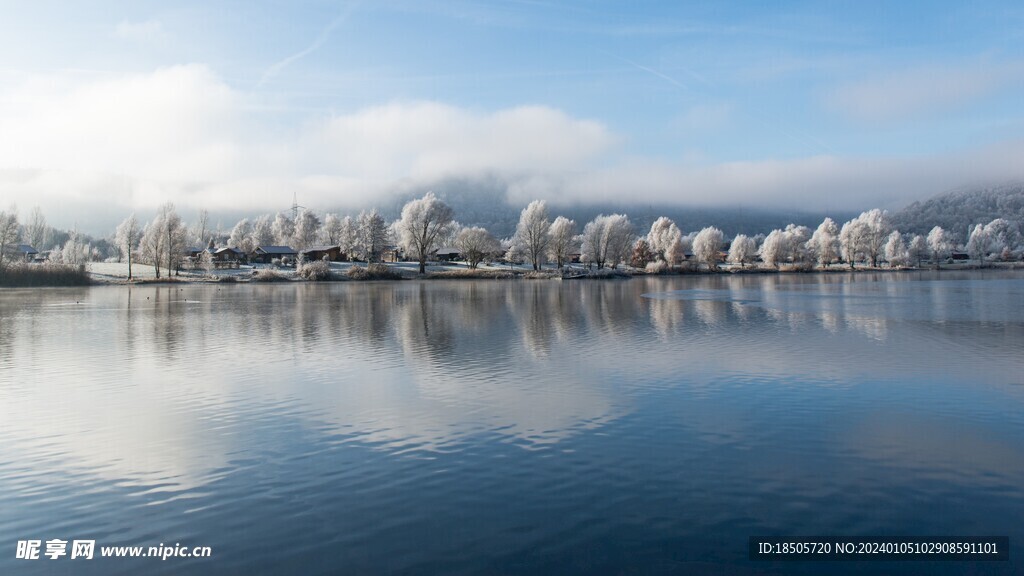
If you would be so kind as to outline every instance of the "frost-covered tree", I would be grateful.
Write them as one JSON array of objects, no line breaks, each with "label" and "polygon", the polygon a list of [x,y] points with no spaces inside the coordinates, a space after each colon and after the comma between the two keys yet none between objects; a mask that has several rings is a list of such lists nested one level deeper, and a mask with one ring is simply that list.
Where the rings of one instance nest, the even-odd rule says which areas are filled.
[{"label": "frost-covered tree", "polygon": [[12,204],[8,210],[0,211],[0,272],[4,271],[5,260],[8,251],[7,247],[18,243],[19,235],[20,232],[16,206]]},{"label": "frost-covered tree", "polygon": [[291,246],[297,250],[302,250],[316,243],[320,233],[321,222],[319,217],[312,211],[308,209],[304,209],[299,214],[295,223],[294,230],[292,235]]},{"label": "frost-covered tree", "polygon": [[502,245],[492,234],[482,227],[462,228],[456,238],[454,244],[471,269],[475,269],[483,260],[501,251]]},{"label": "frost-covered tree", "polygon": [[325,216],[321,230],[321,241],[325,244],[331,246],[340,245],[341,227],[341,220],[337,215],[330,213]]},{"label": "frost-covered tree", "polygon": [[274,219],[272,226],[274,241],[277,245],[288,245],[292,240],[295,230],[295,224],[289,216],[283,212],[279,212]]},{"label": "frost-covered tree", "polygon": [[30,245],[40,250],[45,249],[49,244],[51,236],[51,230],[47,223],[40,207],[36,205],[31,212],[24,228],[24,240]]},{"label": "frost-covered tree", "polygon": [[551,225],[545,201],[541,200],[534,200],[525,208],[521,211],[520,218],[513,236],[513,241],[520,244],[527,259],[532,265],[534,270],[539,270],[545,259],[550,240],[549,233]]},{"label": "frost-covered tree", "polygon": [[[636,239],[632,252],[630,260],[630,265],[635,268],[645,269],[649,263],[655,261],[657,257],[651,249],[648,242],[645,238],[641,237]],[[664,262],[660,265],[664,268]]]},{"label": "frost-covered tree", "polygon": [[251,242],[253,249],[263,246],[275,245],[275,235],[273,229],[273,225],[269,215],[261,215],[252,223]]},{"label": "frost-covered tree", "polygon": [[163,237],[163,254],[165,258],[168,274],[177,267],[177,264],[183,256],[186,246],[187,233],[186,228],[181,218],[177,213],[173,203],[166,203],[158,209],[158,219],[161,224],[160,232]]},{"label": "frost-covered tree", "polygon": [[562,268],[570,259],[572,254],[578,249],[578,245],[575,240],[577,233],[577,227],[575,221],[559,215],[552,223],[549,231],[548,254],[551,260],[555,261],[558,268]]},{"label": "frost-covered tree", "polygon": [[163,227],[159,213],[156,218],[145,226],[141,237],[138,252],[142,261],[153,265],[155,277],[160,279],[161,273],[160,268],[164,247],[164,236],[161,231]]},{"label": "frost-covered tree", "polygon": [[838,258],[839,232],[837,224],[830,218],[825,218],[813,234],[809,242],[808,246],[819,266],[826,267]]},{"label": "frost-covered tree", "polygon": [[425,273],[426,263],[429,254],[438,246],[437,242],[450,234],[454,218],[454,212],[449,206],[437,198],[432,192],[428,192],[423,198],[413,200],[404,205],[397,227],[400,245],[419,262],[419,270],[421,274]]},{"label": "frost-covered tree", "polygon": [[81,264],[87,261],[87,257],[90,251],[88,246],[81,235],[76,228],[70,232],[68,240],[65,243],[61,251],[61,260],[64,264],[77,265]]},{"label": "frost-covered tree", "polygon": [[666,217],[659,217],[652,225],[647,237],[647,241],[655,255],[661,260],[665,261],[670,267],[675,265],[684,256],[681,231],[673,221]]},{"label": "frost-covered tree", "polygon": [[740,264],[742,269],[745,265],[753,261],[757,251],[757,247],[754,239],[742,234],[737,234],[732,240],[727,258],[728,262],[734,264]]},{"label": "frost-covered tree", "polygon": [[581,234],[581,257],[586,263],[596,265],[598,269],[602,269],[605,265],[607,258],[607,236],[606,232],[608,216],[600,215],[585,225]]},{"label": "frost-covered tree", "polygon": [[768,266],[778,268],[780,262],[784,257],[787,250],[786,241],[786,235],[783,230],[776,229],[771,231],[761,244],[759,251],[762,261]]},{"label": "frost-covered tree", "polygon": [[858,219],[854,219],[845,223],[840,232],[839,238],[840,246],[843,258],[849,265],[852,270],[862,251],[864,243],[864,238],[867,232],[863,222]]},{"label": "frost-covered tree", "polygon": [[722,231],[714,227],[706,227],[701,230],[694,239],[693,246],[694,255],[698,261],[704,263],[712,272],[718,269],[719,254],[723,243],[723,235]]},{"label": "frost-covered tree", "polygon": [[356,231],[356,251],[367,263],[379,261],[389,238],[388,226],[383,217],[374,209],[368,211],[361,212],[358,217]]},{"label": "frost-covered tree", "polygon": [[251,254],[256,246],[253,245],[252,226],[250,222],[247,218],[242,218],[233,228],[228,240],[228,245],[242,251],[244,254]]},{"label": "frost-covered tree", "polygon": [[132,257],[134,248],[141,239],[141,230],[134,212],[118,225],[115,235],[115,242],[119,251],[122,256],[128,263],[128,280],[133,279]]},{"label": "frost-covered tree", "polygon": [[193,240],[195,241],[197,246],[206,246],[212,238],[209,228],[209,214],[207,210],[202,209],[198,212],[196,222],[193,228]]},{"label": "frost-covered tree", "polygon": [[991,249],[991,237],[988,230],[984,224],[977,224],[971,228],[966,247],[969,256],[983,265],[987,255]]},{"label": "frost-covered tree", "polygon": [[890,234],[884,248],[885,258],[891,267],[902,266],[906,264],[908,260],[908,252],[907,247],[900,233],[894,230]]},{"label": "frost-covered tree", "polygon": [[805,262],[811,257],[807,247],[811,237],[811,231],[808,227],[789,224],[783,232],[785,236],[783,259],[796,263]]},{"label": "frost-covered tree", "polygon": [[198,265],[205,272],[207,276],[211,275],[215,266],[212,253],[208,250],[204,250],[200,252]]},{"label": "frost-covered tree", "polygon": [[614,269],[619,263],[628,259],[631,253],[634,236],[632,225],[627,216],[620,214],[600,215],[586,225],[581,236],[581,247],[582,253],[588,263],[596,264],[599,269],[609,266]]},{"label": "frost-covered tree", "polygon": [[348,260],[351,260],[353,255],[357,250],[359,243],[358,228],[356,224],[350,216],[345,216],[340,223],[338,235],[338,244],[341,250],[346,256]]},{"label": "frost-covered tree", "polygon": [[941,260],[947,258],[952,249],[952,242],[947,232],[939,226],[934,226],[927,236],[928,245],[932,255],[932,261],[937,267]]},{"label": "frost-covered tree", "polygon": [[922,235],[915,235],[912,239],[908,246],[908,260],[914,263],[915,266],[920,267],[921,261],[927,257],[929,252],[927,241]]}]

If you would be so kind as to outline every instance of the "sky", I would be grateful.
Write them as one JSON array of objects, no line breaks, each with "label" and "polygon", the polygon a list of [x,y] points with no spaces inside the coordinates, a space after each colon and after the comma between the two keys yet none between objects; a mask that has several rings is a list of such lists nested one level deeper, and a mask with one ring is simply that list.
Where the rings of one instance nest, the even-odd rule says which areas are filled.
[{"label": "sky", "polygon": [[829,210],[892,209],[954,188],[1024,179],[1024,3],[1012,2],[781,2],[464,0],[290,1],[160,1],[27,2],[0,0],[0,204],[15,203],[23,215],[38,204],[53,225],[105,232],[133,210],[144,217],[171,200],[182,211],[266,213],[289,208],[293,200],[319,211],[353,211],[426,190],[442,193],[446,181],[499,181],[513,205],[540,198],[557,205],[624,201],[653,205]]}]

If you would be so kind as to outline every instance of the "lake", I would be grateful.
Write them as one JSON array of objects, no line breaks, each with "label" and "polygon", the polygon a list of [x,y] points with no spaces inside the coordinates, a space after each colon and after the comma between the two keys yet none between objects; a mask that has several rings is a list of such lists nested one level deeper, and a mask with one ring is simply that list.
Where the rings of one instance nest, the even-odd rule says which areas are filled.
[{"label": "lake", "polygon": [[[602,281],[426,281],[315,284],[150,286],[0,291],[0,574],[688,574],[857,573],[1008,574],[1024,572],[1024,272],[939,272],[665,277]],[[994,535],[1010,537],[1010,562],[765,562],[748,560],[749,536]],[[17,541],[95,539],[95,558],[15,559]],[[210,558],[100,558],[100,546],[210,546]]]}]

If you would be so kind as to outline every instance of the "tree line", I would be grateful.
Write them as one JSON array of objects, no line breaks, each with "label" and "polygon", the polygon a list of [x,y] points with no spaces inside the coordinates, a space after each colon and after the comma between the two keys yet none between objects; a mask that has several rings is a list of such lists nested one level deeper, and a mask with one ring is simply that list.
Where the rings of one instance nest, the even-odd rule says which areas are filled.
[{"label": "tree line", "polygon": [[[259,246],[288,246],[299,251],[318,245],[338,246],[349,258],[371,262],[380,261],[385,250],[395,246],[407,259],[418,261],[420,273],[438,248],[453,247],[472,269],[490,258],[530,263],[535,271],[549,263],[560,269],[573,260],[598,269],[627,265],[653,272],[673,270],[685,262],[715,270],[722,261],[745,268],[759,260],[769,268],[791,265],[827,267],[842,261],[853,268],[858,261],[876,268],[883,260],[891,266],[920,265],[925,259],[938,263],[950,257],[952,250],[962,245],[971,258],[983,263],[991,259],[1018,260],[1021,256],[1021,231],[1018,223],[1000,218],[972,226],[965,243],[937,225],[926,235],[904,235],[894,228],[887,211],[870,209],[840,226],[828,217],[815,230],[794,224],[753,236],[739,233],[727,242],[721,230],[711,226],[686,234],[667,216],[656,219],[646,234],[639,234],[626,214],[599,215],[581,227],[569,217],[552,215],[545,200],[534,200],[522,209],[515,231],[509,238],[499,239],[483,227],[460,225],[452,208],[431,192],[405,204],[398,219],[388,224],[376,209],[363,211],[354,217],[328,213],[322,218],[310,208],[296,212],[295,217],[286,212],[241,219],[226,234],[210,228],[208,212],[200,211],[193,226],[187,226],[171,202],[161,206],[152,220],[141,224],[134,213],[123,220],[111,239],[94,240],[75,231],[62,233],[47,226],[39,207],[33,209],[25,225],[19,223],[16,207],[0,212],[0,245],[7,247],[23,242],[40,246],[56,237],[64,240],[48,253],[51,261],[74,264],[105,257],[128,261],[130,276],[132,262],[153,265],[156,276],[179,267],[190,244],[200,249],[221,243],[250,255]],[[0,262],[11,259],[10,250],[4,250]]]}]

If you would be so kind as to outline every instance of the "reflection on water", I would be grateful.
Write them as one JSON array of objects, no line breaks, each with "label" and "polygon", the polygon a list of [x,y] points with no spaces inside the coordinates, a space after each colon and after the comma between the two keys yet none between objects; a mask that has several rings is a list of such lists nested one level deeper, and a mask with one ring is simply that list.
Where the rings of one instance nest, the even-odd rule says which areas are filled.
[{"label": "reflection on water", "polygon": [[[818,572],[820,567],[747,563],[746,538],[754,534],[1023,534],[1016,519],[1024,515],[1024,398],[1019,359],[1024,336],[1024,277],[1014,273],[703,276],[594,282],[498,281],[99,288],[0,292],[0,543],[11,550],[19,538],[95,538],[99,544],[153,545],[173,541],[213,546],[214,561],[96,560],[73,573],[248,573],[253,569],[309,573],[508,573],[620,571],[699,573],[726,562],[733,573]],[[1012,573],[1021,560],[1016,551],[1012,563],[971,568],[985,573]],[[930,572],[962,573],[963,565],[927,565]],[[43,562],[10,567],[49,573]],[[897,565],[886,570],[911,572],[921,566]],[[830,572],[855,571],[856,566],[834,565]],[[13,554],[0,557],[3,574]]]}]

